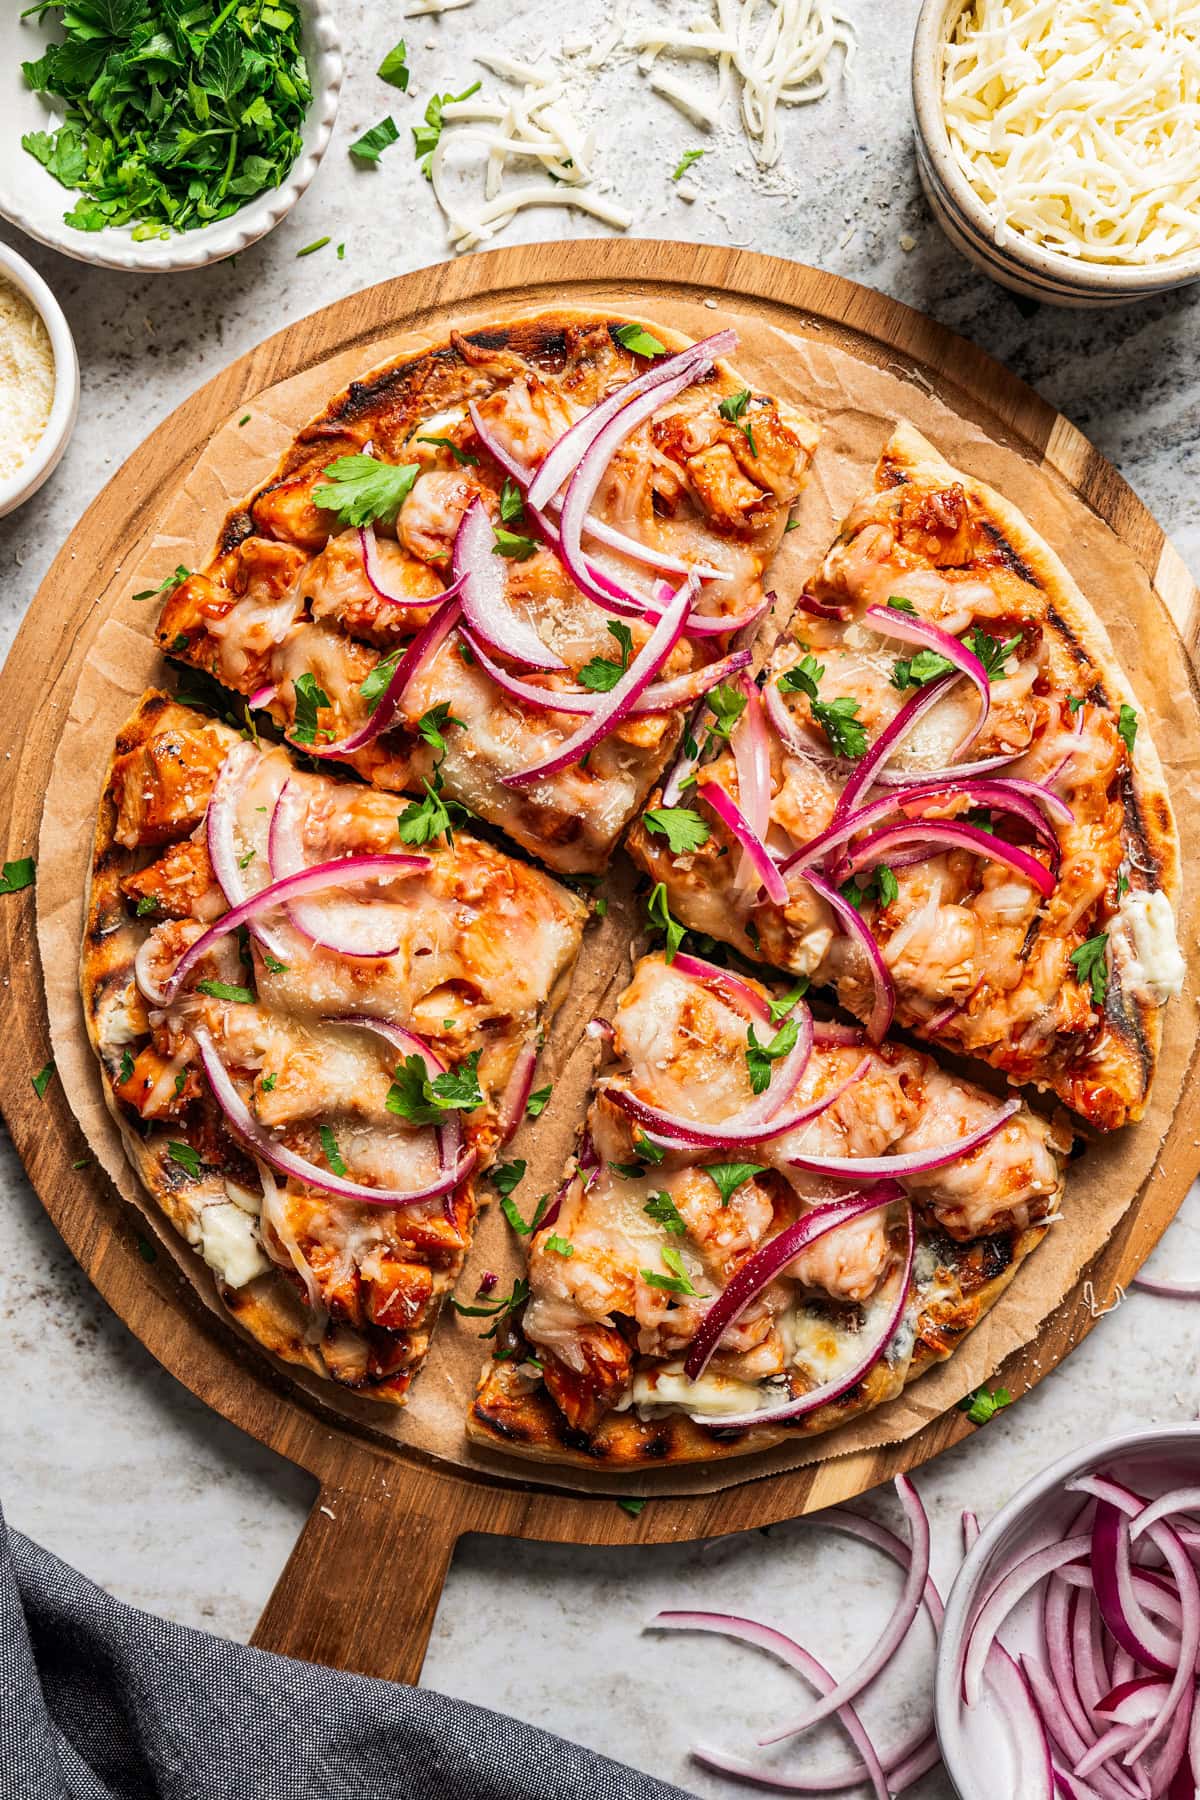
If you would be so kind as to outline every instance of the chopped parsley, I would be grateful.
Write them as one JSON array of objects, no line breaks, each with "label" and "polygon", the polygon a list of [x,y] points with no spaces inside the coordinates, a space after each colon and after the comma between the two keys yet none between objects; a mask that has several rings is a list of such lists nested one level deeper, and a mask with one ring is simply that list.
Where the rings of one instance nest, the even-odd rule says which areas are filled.
[{"label": "chopped parsley", "polygon": [[438,702],[421,716],[416,727],[418,735],[436,751],[444,755],[447,749],[447,744],[443,734],[446,726],[451,724],[465,729],[465,722],[451,715],[449,702]]},{"label": "chopped parsley", "polygon": [[525,1176],[527,1166],[524,1160],[516,1159],[498,1165],[490,1171],[489,1178],[500,1194],[506,1197],[510,1196]]},{"label": "chopped parsley", "polygon": [[473,1111],[484,1103],[478,1079],[479,1051],[473,1051],[459,1064],[430,1079],[424,1059],[416,1054],[409,1055],[397,1068],[385,1102],[387,1111],[419,1125],[437,1124],[448,1111]]},{"label": "chopped parsley", "polygon": [[256,850],[252,847],[243,856],[238,859],[238,867],[243,870],[247,868],[254,859],[256,855]]},{"label": "chopped parsley", "polygon": [[1077,714],[1086,703],[1084,698],[1079,696],[1070,695],[1067,702],[1069,709],[1072,714]]},{"label": "chopped parsley", "polygon": [[666,354],[666,347],[655,337],[638,324],[630,322],[616,327],[613,334],[619,344],[632,354],[649,358],[653,358]]},{"label": "chopped parsley", "polygon": [[448,450],[458,466],[478,466],[479,460],[474,454],[461,448],[450,437],[442,435],[418,435],[416,442],[434,445]]},{"label": "chopped parsley", "polygon": [[653,887],[645,905],[650,925],[666,933],[665,956],[668,965],[674,960],[685,934],[685,928],[671,916],[665,883],[659,882]]},{"label": "chopped parsley", "polygon": [[777,999],[768,999],[768,1006],[771,1022],[777,1025],[804,997],[808,990],[809,978],[804,976],[799,978],[796,985],[786,994]]},{"label": "chopped parsley", "polygon": [[408,92],[410,73],[407,63],[406,41],[401,39],[385,56],[376,73],[379,78],[403,92]]},{"label": "chopped parsley", "polygon": [[1128,754],[1132,762],[1135,741],[1138,728],[1138,716],[1134,708],[1123,703],[1120,708],[1117,727],[1118,733],[1125,745]]},{"label": "chopped parsley", "polygon": [[524,1278],[518,1278],[507,1296],[479,1305],[464,1304],[451,1296],[450,1304],[461,1316],[482,1317],[496,1317],[496,1325],[483,1336],[493,1337],[504,1317],[522,1306],[529,1297],[529,1284]]},{"label": "chopped parsley", "polygon": [[[923,685],[954,670],[956,665],[936,651],[922,648],[911,657],[898,659],[892,671],[891,684],[899,690]],[[978,627],[972,627],[962,642],[980,659],[989,682],[1003,678],[1007,658],[1021,644],[1020,634],[1003,642],[990,636]]]},{"label": "chopped parsley", "polygon": [[359,163],[373,167],[378,165],[382,153],[399,139],[400,134],[393,118],[388,115],[349,146],[349,154]]},{"label": "chopped parsley", "polygon": [[0,875],[0,895],[12,894],[30,887],[35,881],[36,865],[33,857],[25,857],[4,862],[2,875]]},{"label": "chopped parsley", "polygon": [[752,1023],[747,1029],[747,1045],[745,1056],[753,1092],[757,1095],[764,1093],[770,1084],[773,1062],[786,1056],[795,1047],[798,1036],[798,1021],[788,1018],[783,1022],[768,1044],[760,1046]]},{"label": "chopped parsley", "polygon": [[1077,978],[1082,985],[1090,985],[1092,1003],[1099,1008],[1104,1005],[1108,984],[1107,953],[1108,933],[1101,933],[1080,945],[1070,956]]},{"label": "chopped parsley", "polygon": [[541,1116],[552,1095],[552,1083],[546,1085],[530,1093],[526,1106],[526,1116],[530,1118],[537,1118]]},{"label": "chopped parsley", "polygon": [[533,556],[537,549],[536,541],[522,534],[512,532],[502,526],[496,526],[494,530],[494,553],[511,560],[524,561]]},{"label": "chopped parsley", "polygon": [[1003,642],[989,636],[978,627],[972,627],[965,641],[983,663],[989,682],[1004,678],[1006,660],[1021,644],[1021,633]]},{"label": "chopped parsley", "polygon": [[735,423],[745,436],[753,455],[757,457],[757,451],[751,421],[744,416],[751,398],[751,390],[746,388],[721,400],[718,407],[719,414],[729,422]]},{"label": "chopped parsley", "polygon": [[253,1004],[256,998],[254,992],[246,987],[213,980],[205,980],[196,983],[196,991],[211,997],[230,1002]]},{"label": "chopped parsley", "polygon": [[136,916],[143,917],[153,914],[158,911],[159,901],[152,895],[143,895],[138,898],[136,906]]},{"label": "chopped parsley", "polygon": [[671,855],[689,854],[702,848],[708,841],[711,835],[709,827],[694,809],[687,807],[664,807],[648,811],[643,816],[643,823],[649,832],[666,837]]},{"label": "chopped parsley", "polygon": [[51,1060],[45,1064],[41,1070],[31,1078],[31,1083],[35,1093],[39,1099],[43,1099],[48,1088],[56,1072],[55,1063]]},{"label": "chopped parsley", "polygon": [[597,656],[593,658],[580,669],[577,677],[578,683],[594,692],[609,692],[614,688],[628,669],[632,648],[632,634],[628,626],[619,621],[609,621],[606,629],[616,640],[620,654],[619,660]]},{"label": "chopped parsley", "polygon": [[119,1082],[123,1085],[127,1083],[132,1079],[134,1072],[134,1058],[130,1050],[127,1046],[122,1053],[119,1069]]},{"label": "chopped parsley", "polygon": [[707,153],[702,149],[690,149],[684,152],[671,177],[673,182],[679,182],[688,170]]},{"label": "chopped parsley", "polygon": [[721,1196],[722,1206],[727,1206],[737,1188],[753,1177],[769,1172],[764,1166],[746,1162],[705,1165],[704,1170],[713,1180]]},{"label": "chopped parsley", "polygon": [[[618,1506],[632,1518],[637,1518],[643,1510],[647,1502],[645,1498],[631,1497],[620,1497],[617,1501]],[[703,152],[697,152],[693,154],[703,154]]]},{"label": "chopped parsley", "polygon": [[894,595],[889,597],[886,604],[889,608],[915,616],[917,611],[912,601],[902,596]]},{"label": "chopped parsley", "polygon": [[403,653],[403,649],[397,649],[376,663],[359,687],[359,694],[367,702],[369,712],[373,713],[389,686]]},{"label": "chopped parsley", "polygon": [[280,186],[301,150],[303,124],[313,95],[303,51],[300,9],[290,0],[251,5],[222,0],[70,0],[38,0],[24,10],[39,17],[52,12],[66,35],[22,67],[27,87],[55,96],[58,129],[27,133],[22,144],[64,187],[78,191],[65,223],[84,232],[131,224],[134,241],[167,237],[229,217],[256,195]]},{"label": "chopped parsley", "polygon": [[593,908],[594,916],[598,918],[603,918],[607,916],[609,905],[608,899],[604,896],[600,896],[595,900]]},{"label": "chopped parsley", "polygon": [[979,1426],[989,1423],[998,1411],[1012,1404],[1013,1396],[1007,1388],[1001,1387],[989,1391],[985,1386],[981,1386],[958,1402],[958,1409],[966,1414],[972,1424]]},{"label": "chopped parsley", "polygon": [[181,564],[156,587],[135,593],[132,597],[134,601],[142,601],[157,598],[170,592],[190,578],[191,571]]},{"label": "chopped parsley", "polygon": [[480,90],[481,82],[477,81],[460,94],[435,94],[430,98],[425,111],[423,125],[411,127],[414,144],[414,156],[419,161],[423,174],[430,180],[432,154],[439,142],[443,127],[443,110],[446,105],[464,101]]},{"label": "chopped parsley", "polygon": [[319,1128],[319,1136],[327,1164],[334,1175],[341,1178],[347,1177],[348,1172],[332,1129],[322,1124]]},{"label": "chopped parsley", "polygon": [[315,505],[332,512],[344,525],[361,527],[380,519],[394,520],[421,471],[420,464],[390,464],[370,455],[355,454],[338,458],[321,471],[328,481],[313,488],[312,499]]},{"label": "chopped parsley", "polygon": [[506,477],[502,487],[499,507],[501,522],[507,525],[524,521],[524,500],[520,489],[511,477]]},{"label": "chopped parsley", "polygon": [[567,1260],[575,1254],[574,1245],[556,1233],[552,1233],[546,1241],[546,1248]]},{"label": "chopped parsley", "polygon": [[721,683],[715,686],[708,696],[708,705],[715,722],[708,727],[710,741],[715,740],[727,741],[733,729],[747,704],[746,695],[733,685]]},{"label": "chopped parsley", "polygon": [[796,530],[800,529],[801,522],[799,518],[790,516],[784,528],[784,536]]},{"label": "chopped parsley", "polygon": [[501,1208],[511,1227],[521,1236],[531,1236],[537,1231],[549,1208],[550,1194],[543,1194],[538,1201],[532,1216],[527,1222],[521,1214],[510,1194],[504,1193],[501,1199]]},{"label": "chopped parsley", "polygon": [[318,714],[321,707],[330,707],[330,699],[309,670],[294,679],[294,721],[291,735],[294,741],[307,745],[315,745],[318,729]]},{"label": "chopped parsley", "polygon": [[666,1154],[666,1147],[652,1140],[639,1130],[635,1130],[633,1137],[633,1149],[642,1162],[656,1165],[662,1163]]},{"label": "chopped parsley", "polygon": [[679,1251],[671,1246],[664,1246],[661,1252],[662,1262],[671,1273],[667,1275],[645,1269],[639,1271],[646,1285],[683,1296],[695,1296],[697,1291],[688,1274]]},{"label": "chopped parsley", "polygon": [[290,966],[274,957],[271,953],[263,950],[263,961],[268,973],[279,974],[288,972]]},{"label": "chopped parsley", "polygon": [[1130,890],[1130,879],[1123,865],[1118,871],[1116,890],[1116,895],[1118,900],[1122,899]]},{"label": "chopped parsley", "polygon": [[887,865],[881,863],[862,881],[853,876],[842,884],[839,891],[860,912],[867,903],[875,900],[882,907],[890,906],[898,897],[899,889],[894,873]]},{"label": "chopped parsley", "polygon": [[425,796],[422,800],[412,802],[397,819],[397,830],[401,841],[411,845],[424,845],[443,835],[452,840],[453,825],[467,813],[457,803],[444,801],[440,793],[441,780],[440,773],[435,769],[433,781],[424,780]]},{"label": "chopped parsley", "polygon": [[680,1236],[686,1232],[686,1225],[671,1196],[666,1190],[659,1190],[643,1205],[643,1212],[656,1223],[660,1224],[668,1232]]},{"label": "chopped parsley", "polygon": [[302,248],[296,252],[297,259],[306,257],[324,248],[332,241],[330,235],[325,235]]},{"label": "chopped parsley", "polygon": [[260,1085],[264,1092],[270,1092],[274,1090],[278,1077],[276,1072],[272,1072],[262,1077]]},{"label": "chopped parsley", "polygon": [[814,722],[822,729],[835,753],[849,760],[858,760],[866,751],[866,730],[857,718],[860,703],[847,696],[840,696],[830,701],[821,700],[818,686],[826,670],[811,654],[805,654],[801,661],[778,678],[777,687],[781,693],[800,691],[806,695]]},{"label": "chopped parsley", "polygon": [[199,1153],[189,1144],[172,1141],[167,1146],[169,1159],[182,1167],[194,1179],[199,1177],[202,1165]]}]

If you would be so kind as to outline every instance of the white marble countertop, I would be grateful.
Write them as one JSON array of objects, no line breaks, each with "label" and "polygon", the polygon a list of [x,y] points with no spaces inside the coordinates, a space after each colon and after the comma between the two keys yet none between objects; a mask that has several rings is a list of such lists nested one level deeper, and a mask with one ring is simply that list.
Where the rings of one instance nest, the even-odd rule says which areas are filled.
[{"label": "white marble countertop", "polygon": [[[1029,309],[979,277],[946,246],[920,199],[910,146],[907,52],[918,0],[845,0],[863,41],[847,84],[826,100],[787,116],[785,159],[799,199],[774,198],[736,172],[746,152],[718,143],[695,172],[699,197],[689,205],[667,179],[683,149],[706,141],[624,61],[600,78],[594,108],[613,189],[636,206],[636,230],[645,235],[747,245],[832,269],[883,289],[969,336],[1014,368],[1091,437],[1132,482],[1200,576],[1200,289],[1106,315]],[[156,421],[230,359],[287,321],[372,282],[445,256],[444,229],[404,141],[371,173],[352,166],[345,146],[389,110],[406,134],[433,89],[460,89],[476,77],[470,47],[483,42],[528,57],[561,33],[594,39],[608,11],[604,0],[528,0],[517,16],[504,0],[481,0],[440,20],[398,22],[400,9],[338,0],[349,70],[334,144],[315,184],[283,227],[235,262],[190,275],[145,280],[86,268],[0,232],[35,261],[61,298],[76,334],[84,378],[79,428],[62,466],[37,501],[0,523],[0,648],[6,649],[56,548],[86,504]],[[130,1602],[236,1637],[248,1636],[312,1501],[308,1479],[215,1417],[163,1373],[87,1285],[42,1213],[6,1137],[0,1145],[0,1470],[9,1519]],[[522,1715],[707,1796],[744,1792],[691,1766],[686,1746],[700,1735],[742,1744],[794,1697],[794,1682],[753,1653],[710,1640],[642,1636],[643,1621],[660,1606],[702,1602],[750,1612],[791,1630],[839,1670],[879,1631],[899,1579],[862,1548],[803,1523],[710,1544],[616,1552],[464,1540],[439,1611],[423,1679],[432,1686]],[[957,1561],[957,1517],[963,1505],[990,1514],[1030,1475],[1069,1448],[1124,1427],[1197,1415],[1195,1311],[1135,1293],[1042,1387],[918,1477],[934,1518],[939,1572],[947,1581]],[[866,1713],[887,1738],[926,1696],[931,1650],[925,1641]],[[1200,1204],[1183,1219],[1157,1254],[1158,1266],[1200,1271]],[[568,213],[525,214],[501,242],[600,231]],[[412,99],[381,86],[372,71],[403,29],[414,73]],[[327,233],[347,246],[296,260],[296,249]],[[936,1775],[914,1790],[921,1800],[946,1800],[950,1788]],[[811,1750],[814,1762],[841,1755],[831,1735]],[[631,0],[635,18],[662,0]]]}]

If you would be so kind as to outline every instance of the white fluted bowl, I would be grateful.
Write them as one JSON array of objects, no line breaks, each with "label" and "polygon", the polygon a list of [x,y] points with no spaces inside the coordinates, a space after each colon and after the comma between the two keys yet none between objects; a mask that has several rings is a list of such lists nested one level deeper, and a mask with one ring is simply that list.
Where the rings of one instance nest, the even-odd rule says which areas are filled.
[{"label": "white fluted bowl", "polygon": [[41,55],[47,40],[45,26],[19,16],[22,9],[13,3],[0,9],[0,215],[33,238],[77,260],[104,267],[141,273],[174,272],[199,268],[244,250],[279,224],[310,184],[330,140],[344,72],[340,41],[330,8],[321,0],[297,0],[303,23],[303,43],[313,95],[304,123],[300,153],[281,185],[257,196],[225,220],[164,239],[133,240],[131,226],[113,226],[92,234],[65,225],[63,215],[73,203],[70,193],[21,146],[26,132],[51,129],[62,119],[44,97],[26,87],[20,65]]},{"label": "white fluted bowl", "polygon": [[0,243],[0,276],[26,297],[44,322],[54,361],[55,386],[50,411],[44,429],[25,461],[8,477],[0,479],[0,518],[15,510],[41,487],[59,462],[72,433],[77,416],[80,391],[79,365],[73,337],[65,314],[44,280],[24,258]]}]

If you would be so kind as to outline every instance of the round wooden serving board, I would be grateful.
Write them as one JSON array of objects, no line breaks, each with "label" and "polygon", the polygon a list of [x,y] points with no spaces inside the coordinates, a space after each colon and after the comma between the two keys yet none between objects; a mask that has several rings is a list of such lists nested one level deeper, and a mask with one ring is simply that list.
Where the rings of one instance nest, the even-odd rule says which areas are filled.
[{"label": "round wooden serving board", "polygon": [[[14,1140],[45,1208],[95,1286],[151,1353],[205,1403],[314,1475],[321,1486],[314,1508],[256,1631],[256,1644],[377,1676],[416,1680],[454,1542],[466,1531],[595,1544],[672,1541],[758,1527],[844,1500],[921,1463],[973,1429],[954,1409],[906,1441],[758,1480],[744,1479],[717,1493],[655,1499],[634,1519],[611,1499],[514,1484],[432,1463],[409,1450],[363,1439],[350,1422],[320,1414],[186,1291],[168,1257],[148,1263],[139,1252],[137,1218],[98,1173],[72,1167],[87,1149],[57,1083],[38,1101],[29,1077],[47,1061],[47,1029],[30,891],[0,902],[5,965],[0,1100]],[[922,384],[994,439],[1061,478],[1132,550],[1191,656],[1200,624],[1200,596],[1162,531],[1121,478],[1070,424],[985,354],[923,317],[863,287],[780,259],[690,245],[617,241],[524,246],[437,266],[366,290],[282,331],[233,363],[161,424],[84,514],[42,584],[0,677],[0,807],[5,859],[31,854],[61,723],[98,624],[123,591],[121,575],[153,532],[160,501],[201,455],[215,430],[265,389],[338,353],[362,346],[364,368],[382,336],[488,302],[537,310],[572,304],[573,288],[611,292],[618,307],[646,310],[710,297],[746,318],[786,314],[791,327]],[[1156,1168],[1089,1274],[1096,1294],[1107,1297],[1129,1280],[1172,1218],[1200,1164],[1200,1090],[1191,1067]],[[1077,1288],[1057,1310],[1035,1345],[1009,1359],[997,1377],[1018,1396],[1051,1369],[1092,1328],[1092,1312]]]}]

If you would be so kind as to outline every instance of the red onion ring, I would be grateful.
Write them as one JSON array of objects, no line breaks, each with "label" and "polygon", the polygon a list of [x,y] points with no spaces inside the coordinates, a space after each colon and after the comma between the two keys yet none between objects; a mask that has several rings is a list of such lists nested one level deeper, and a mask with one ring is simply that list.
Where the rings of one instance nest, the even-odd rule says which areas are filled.
[{"label": "red onion ring", "polygon": [[760,887],[770,902],[783,908],[788,902],[788,889],[778,865],[774,862],[767,847],[721,784],[715,779],[697,786],[697,797],[708,804],[742,848],[745,866],[752,870],[756,890]]},{"label": "red onion ring", "polygon": [[743,674],[734,684],[746,702],[732,730],[730,740],[738,781],[738,805],[752,831],[759,840],[765,840],[770,823],[771,779],[770,750],[765,728],[760,691],[752,678]]},{"label": "red onion ring", "polygon": [[327,760],[347,757],[366,747],[377,737],[391,728],[406,689],[459,622],[462,615],[462,602],[456,596],[442,604],[409,643],[374,711],[366,722],[341,740],[313,745],[298,745],[289,737],[292,747]]},{"label": "red onion ring", "polygon": [[1048,899],[1053,895],[1056,885],[1054,873],[1026,851],[974,826],[948,821],[923,821],[919,823],[889,827],[872,834],[860,846],[848,852],[841,866],[850,874],[856,874],[864,868],[888,861],[889,851],[911,845],[936,845],[967,850],[986,859],[1006,864]]},{"label": "red onion ring", "polygon": [[474,636],[494,651],[537,671],[565,672],[566,664],[544,644],[534,627],[514,611],[507,600],[508,560],[497,553],[495,527],[481,498],[476,496],[463,514],[454,539],[452,563],[456,583],[460,586],[463,615]]},{"label": "red onion ring", "polygon": [[677,953],[671,966],[675,973],[697,981],[705,986],[717,989],[724,1000],[751,1013],[754,1018],[766,1022],[770,1017],[768,1002],[746,982],[722,967],[682,951]]},{"label": "red onion ring", "polygon": [[500,1102],[497,1124],[502,1146],[510,1141],[522,1121],[533,1082],[538,1052],[536,1044],[527,1044],[519,1052]]},{"label": "red onion ring", "polygon": [[865,920],[854,905],[830,883],[811,869],[806,869],[801,876],[824,900],[838,918],[847,934],[855,939],[864,953],[871,973],[874,995],[871,1012],[866,1023],[867,1040],[875,1044],[882,1042],[895,1014],[895,986],[879,945]]},{"label": "red onion ring", "polygon": [[251,710],[259,710],[267,708],[277,693],[277,684],[267,682],[252,692],[248,700],[248,704]]},{"label": "red onion ring", "polygon": [[[431,1079],[446,1071],[449,1066],[424,1039],[404,1027],[367,1015],[338,1015],[331,1022],[347,1025],[374,1033],[393,1045],[404,1056],[417,1055],[424,1063],[427,1075]],[[458,1112],[447,1112],[445,1123],[436,1126],[440,1163],[443,1172],[455,1167],[461,1154],[461,1122]]]},{"label": "red onion ring", "polygon": [[[537,686],[523,680],[492,660],[478,639],[464,629],[463,634],[480,666],[496,685],[521,704],[543,711],[583,716],[593,716],[604,697],[594,690],[564,689]],[[747,650],[735,652],[713,664],[701,667],[668,681],[652,683],[629,709],[629,717],[669,711],[695,700],[698,692],[706,696],[711,687],[749,664],[752,654]]]},{"label": "red onion ring", "polygon": [[[394,925],[380,920],[371,906],[355,900],[341,900],[320,907],[296,898],[285,909],[295,928],[312,943],[348,957],[379,959],[395,956],[400,946]],[[308,800],[291,781],[285,782],[280,792],[270,821],[269,856],[272,878],[277,881],[300,873],[306,868],[301,827],[308,810]],[[415,873],[430,864],[417,862],[406,872]]]},{"label": "red onion ring", "polygon": [[[856,1387],[883,1357],[894,1339],[907,1309],[916,1241],[915,1223],[912,1208],[906,1208],[907,1244],[895,1298],[888,1310],[884,1325],[874,1342],[858,1357],[850,1370],[788,1403],[734,1416],[723,1415],[720,1422],[722,1430],[783,1423],[804,1417]],[[712,1423],[701,1416],[691,1415],[696,1423]]]},{"label": "red onion ring", "polygon": [[159,987],[147,982],[139,971],[138,984],[146,998],[156,1007],[169,1007],[184,977],[217,941],[250,920],[306,896],[365,881],[394,879],[399,875],[431,866],[428,857],[375,854],[356,856],[320,864],[272,883],[223,915],[186,949],[165,983]]},{"label": "red onion ring", "polygon": [[576,762],[619,725],[651,682],[680,639],[696,583],[690,578],[679,589],[670,607],[665,611],[642,648],[631,661],[628,668],[610,692],[602,696],[593,716],[557,749],[522,770],[501,777],[502,783],[510,787],[524,787],[548,778]]},{"label": "red onion ring", "polygon": [[811,1121],[839,1100],[849,1088],[864,1076],[874,1059],[866,1054],[851,1073],[821,1098],[781,1118],[777,1116],[765,1122],[731,1128],[729,1124],[714,1129],[651,1106],[627,1089],[609,1082],[602,1084],[605,1094],[650,1134],[674,1147],[691,1148],[739,1149],[766,1142]]},{"label": "red onion ring", "polygon": [[1178,1284],[1167,1282],[1157,1278],[1138,1275],[1132,1279],[1130,1285],[1144,1292],[1161,1297],[1195,1300],[1200,1299],[1200,1283]]},{"label": "red onion ring", "polygon": [[[840,1227],[903,1198],[903,1192],[895,1183],[882,1183],[863,1195],[850,1196],[811,1209],[751,1254],[738,1268],[704,1315],[684,1359],[684,1373],[693,1383],[704,1373],[726,1330],[737,1322],[761,1292],[780,1276],[804,1249]],[[778,1737],[793,1735],[792,1729],[780,1730]],[[820,1712],[821,1717],[836,1709],[836,1704]],[[762,1743],[778,1741],[774,1736]]]},{"label": "red onion ring", "polygon": [[[703,738],[701,722],[708,705],[707,695],[697,703],[687,719],[681,733],[679,753],[673,763],[664,783],[662,794],[662,805],[671,806],[677,804],[682,794],[684,785],[699,764],[703,751]],[[691,751],[685,747],[689,740],[694,747]]]},{"label": "red onion ring", "polygon": [[796,609],[812,616],[827,620],[848,621],[852,616],[852,609],[847,605],[823,601],[805,590],[795,600]]},{"label": "red onion ring", "polygon": [[[219,769],[210,797],[205,820],[206,844],[210,862],[228,907],[240,905],[248,897],[248,887],[238,858],[235,840],[238,804],[245,784],[260,754],[252,743],[241,738],[232,748]],[[279,961],[287,961],[292,949],[282,937],[258,920],[250,927],[255,937]]]},{"label": "red onion ring", "polygon": [[1014,1097],[1003,1104],[993,1118],[953,1144],[930,1150],[872,1158],[844,1158],[809,1156],[793,1156],[789,1158],[791,1165],[809,1171],[853,1179],[863,1176],[890,1176],[898,1179],[931,1172],[969,1155],[996,1134],[1021,1108],[1021,1102]]},{"label": "red onion ring", "polygon": [[403,609],[426,608],[439,605],[459,592],[461,584],[458,580],[436,595],[419,597],[398,593],[389,587],[379,564],[378,542],[372,525],[358,527],[360,553],[367,582],[377,596],[389,603]]},{"label": "red onion ring", "polygon": [[411,1205],[439,1197],[451,1191],[469,1174],[477,1159],[476,1151],[470,1150],[454,1170],[441,1173],[436,1181],[418,1190],[370,1188],[322,1169],[277,1142],[252,1115],[220,1059],[206,1028],[197,1025],[193,1031],[207,1080],[231,1130],[265,1162],[279,1172],[309,1186],[345,1199],[381,1206]]},{"label": "red onion ring", "polygon": [[769,679],[761,692],[764,709],[769,721],[785,750],[801,760],[833,764],[836,760],[828,749],[806,739],[800,725],[786,705],[774,679]]},{"label": "red onion ring", "polygon": [[944,657],[952,666],[971,680],[979,693],[981,703],[979,716],[971,730],[959,745],[959,755],[978,737],[990,713],[991,701],[989,676],[981,659],[956,638],[930,622],[895,608],[871,605],[863,615],[880,633],[904,643],[930,649]]}]

